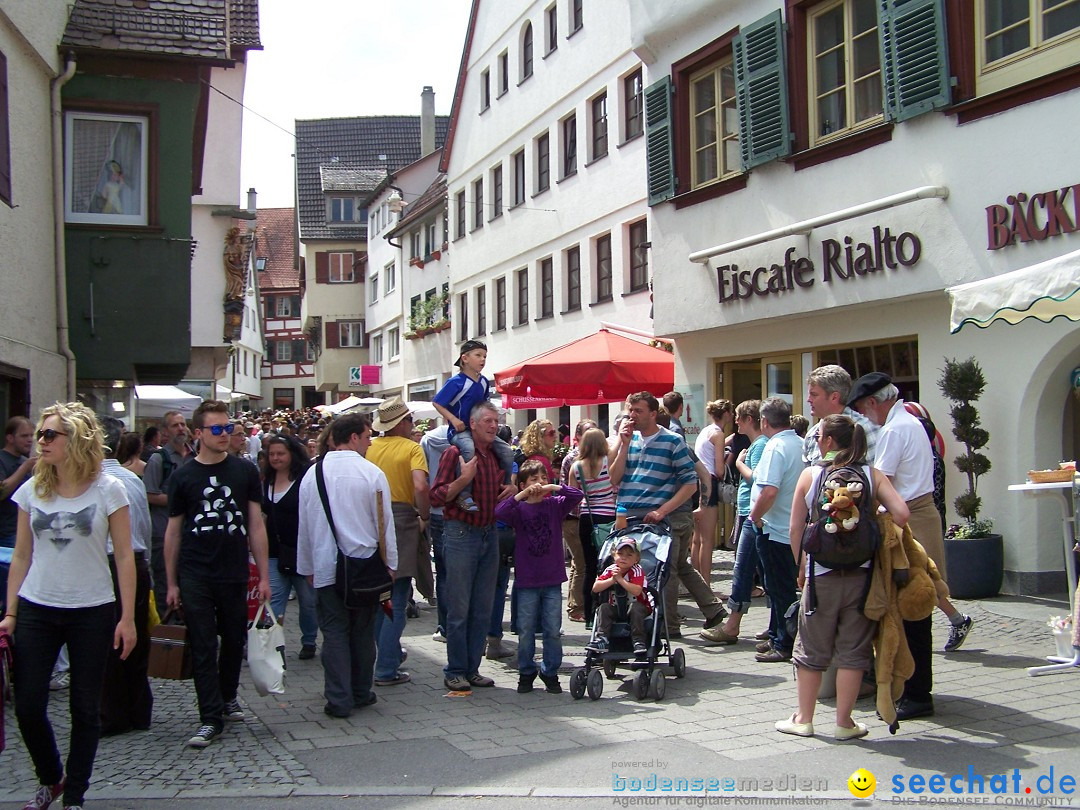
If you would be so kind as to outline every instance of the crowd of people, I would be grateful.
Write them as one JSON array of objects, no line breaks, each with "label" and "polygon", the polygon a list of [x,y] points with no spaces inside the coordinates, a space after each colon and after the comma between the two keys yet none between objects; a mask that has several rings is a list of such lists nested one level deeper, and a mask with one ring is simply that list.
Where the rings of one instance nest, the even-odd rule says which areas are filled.
[{"label": "crowd of people", "polygon": [[[671,530],[670,578],[662,596],[668,639],[681,639],[680,583],[702,614],[702,642],[735,645],[755,595],[768,595],[768,626],[758,636],[758,663],[792,662],[798,673],[798,709],[775,726],[782,733],[809,736],[823,671],[837,666],[836,739],[853,740],[868,733],[850,714],[861,685],[873,668],[874,625],[862,612],[873,564],[831,569],[802,553],[803,530],[820,513],[822,482],[840,468],[858,468],[871,488],[863,497],[864,516],[880,503],[897,527],[910,526],[944,577],[940,467],[931,426],[882,373],[853,380],[840,366],[819,367],[807,379],[812,428],[781,398],[707,404],[708,423],[690,447],[682,434],[683,397],[633,393],[607,433],[589,418],[561,431],[547,419],[536,419],[514,441],[489,398],[485,344],[470,340],[461,347],[457,373],[433,398],[444,425],[418,422],[400,397],[384,401],[371,416],[350,412],[332,419],[316,410],[233,415],[222,401],[204,401],[189,420],[175,411],[139,435],[75,402],[45,408],[36,428],[22,416],[8,421],[0,464],[0,548],[11,556],[0,631],[15,637],[16,718],[42,786],[26,808],[43,808],[62,795],[65,808],[82,807],[99,736],[150,728],[154,699],[147,676],[150,613],[179,611],[188,630],[199,723],[187,745],[204,749],[245,713],[238,699],[250,582],[283,622],[295,594],[301,660],[321,659],[326,715],[340,719],[377,702],[377,690],[410,682],[402,636],[407,617],[424,598],[438,610],[435,640],[446,643],[444,686],[457,695],[495,686],[480,662],[513,654],[502,644],[505,604],[509,597],[511,631],[517,633],[517,692],[531,692],[538,676],[548,693],[559,693],[563,621],[597,623],[589,648],[605,650],[619,590],[627,594],[634,655],[646,655],[645,620],[653,612],[635,540],[621,538],[603,570],[596,550],[615,524],[664,524]],[[933,715],[930,616],[903,623],[915,669],[895,707],[898,720]],[[715,594],[711,584],[719,511],[729,503],[736,522],[725,542],[736,551],[729,596]],[[72,731],[67,763],[62,764],[47,714],[49,690],[69,687]],[[938,602],[953,628],[945,650],[959,648],[973,624],[943,597]],[[535,636],[543,638],[538,666]]]}]

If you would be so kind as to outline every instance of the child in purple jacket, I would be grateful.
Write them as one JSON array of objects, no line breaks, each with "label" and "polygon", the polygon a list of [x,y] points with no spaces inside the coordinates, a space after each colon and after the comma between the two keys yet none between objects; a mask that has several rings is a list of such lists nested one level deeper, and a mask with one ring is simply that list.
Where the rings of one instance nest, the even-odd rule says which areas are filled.
[{"label": "child in purple jacket", "polygon": [[539,625],[543,634],[542,664],[538,673],[548,693],[562,693],[557,672],[562,660],[561,628],[562,608],[562,583],[567,580],[562,539],[562,525],[565,518],[584,498],[581,490],[549,483],[546,472],[539,461],[528,461],[522,464],[518,472],[519,491],[514,498],[507,498],[497,504],[494,516],[516,530],[515,557],[515,583],[517,598],[519,693],[531,692],[538,671],[534,661],[536,629]]}]

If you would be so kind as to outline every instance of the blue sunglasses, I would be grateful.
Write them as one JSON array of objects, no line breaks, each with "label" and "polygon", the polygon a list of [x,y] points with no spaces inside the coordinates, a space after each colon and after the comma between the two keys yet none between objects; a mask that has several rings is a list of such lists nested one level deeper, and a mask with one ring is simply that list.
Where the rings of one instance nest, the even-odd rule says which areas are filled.
[{"label": "blue sunglasses", "polygon": [[219,436],[223,433],[232,435],[236,426],[230,423],[223,425],[217,425],[209,426],[203,429],[210,431],[212,435]]}]

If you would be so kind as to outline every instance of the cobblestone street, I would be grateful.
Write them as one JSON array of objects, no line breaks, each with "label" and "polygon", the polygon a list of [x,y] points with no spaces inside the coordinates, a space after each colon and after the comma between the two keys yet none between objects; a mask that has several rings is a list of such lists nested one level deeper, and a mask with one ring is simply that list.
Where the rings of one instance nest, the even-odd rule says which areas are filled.
[{"label": "cobblestone street", "polygon": [[[816,797],[850,801],[844,780],[860,765],[878,773],[878,799],[885,797],[883,773],[983,771],[1055,767],[1060,773],[1080,773],[1080,712],[1073,672],[1032,679],[1025,671],[1054,649],[1045,618],[1068,609],[1061,603],[1006,597],[957,605],[977,623],[964,648],[948,656],[939,651],[948,632],[941,614],[934,618],[936,718],[905,722],[895,737],[874,716],[872,698],[859,701],[855,718],[870,725],[871,735],[860,743],[838,744],[831,739],[831,700],[820,706],[818,737],[798,738],[776,734],[772,724],[795,706],[791,666],[755,663],[751,638],[765,619],[764,600],[757,600],[743,625],[743,639],[733,647],[708,646],[696,638],[701,622],[699,611],[683,601],[688,671],[685,680],[668,679],[666,700],[635,702],[626,685],[607,680],[602,699],[574,701],[569,695],[516,694],[512,659],[484,663],[482,671],[496,679],[497,689],[475,691],[471,698],[448,698],[440,677],[446,647],[431,640],[436,611],[426,610],[408,624],[404,637],[412,683],[378,689],[379,702],[343,721],[324,716],[320,662],[296,660],[297,644],[291,645],[286,696],[258,698],[244,672],[240,696],[248,717],[227,726],[226,733],[207,750],[187,749],[185,742],[198,725],[191,682],[156,681],[154,729],[102,740],[88,802],[97,807],[188,806],[183,800],[240,799],[333,796],[438,796],[596,797],[611,794],[613,774],[634,775],[642,768],[668,776],[814,777]],[[24,802],[36,783],[9,709],[5,783],[0,790],[0,803]],[[566,623],[564,674],[581,661],[584,625]],[[65,692],[53,693],[53,719],[66,747]],[[722,553],[716,588],[726,584],[731,554]],[[741,793],[761,793],[761,785],[749,784]]]}]

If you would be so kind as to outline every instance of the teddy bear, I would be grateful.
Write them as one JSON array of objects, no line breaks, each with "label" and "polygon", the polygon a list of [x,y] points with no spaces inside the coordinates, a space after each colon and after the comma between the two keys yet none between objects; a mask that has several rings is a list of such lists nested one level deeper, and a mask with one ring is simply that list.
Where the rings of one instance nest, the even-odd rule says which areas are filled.
[{"label": "teddy bear", "polygon": [[822,504],[821,509],[827,516],[824,522],[824,530],[831,534],[837,533],[842,525],[844,531],[852,531],[858,524],[860,517],[857,502],[861,498],[863,486],[861,482],[856,481],[846,482],[837,479],[833,479],[826,482],[824,488],[826,501]]}]

